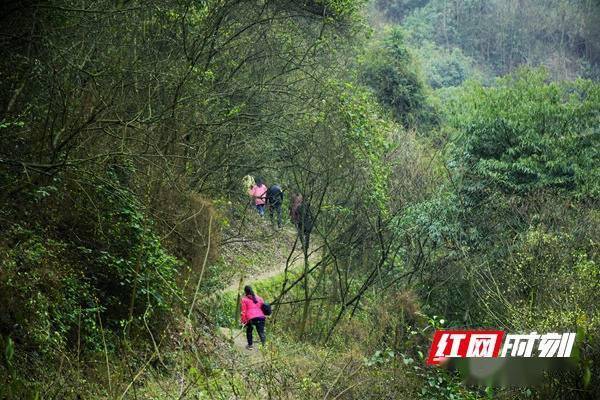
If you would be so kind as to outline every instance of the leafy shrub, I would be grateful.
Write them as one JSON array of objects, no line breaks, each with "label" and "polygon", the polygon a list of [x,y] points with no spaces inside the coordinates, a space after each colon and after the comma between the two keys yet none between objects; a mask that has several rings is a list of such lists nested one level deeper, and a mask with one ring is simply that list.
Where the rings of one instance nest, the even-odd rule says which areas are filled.
[{"label": "leafy shrub", "polygon": [[[573,354],[577,367],[575,373],[568,373],[561,377],[561,385],[550,385],[542,389],[554,393],[561,391],[565,397],[569,392],[565,385],[577,387],[584,392],[591,389],[597,380],[597,376],[591,377],[591,366],[600,361],[600,311],[596,300],[600,284],[600,269],[597,263],[598,244],[593,241],[580,241],[572,234],[551,232],[541,227],[533,227],[524,233],[511,258],[501,262],[493,276],[489,273],[482,275],[493,282],[487,289],[478,288],[484,308],[495,310],[497,316],[504,316],[503,320],[516,332],[577,332],[577,344]],[[495,319],[490,316],[488,323],[493,326]],[[503,282],[502,286],[497,286],[497,282]]]},{"label": "leafy shrub", "polygon": [[[182,263],[167,253],[135,199],[133,194],[110,180],[90,183],[62,184],[57,180],[55,189],[42,196],[22,197],[40,211],[24,219],[20,209],[5,209],[8,217],[16,221],[3,230],[0,282],[0,307],[4,310],[0,322],[0,332],[13,337],[18,349],[24,347],[55,355],[67,346],[83,346],[93,349],[102,349],[101,326],[118,334],[128,324],[151,314],[167,315],[175,304],[173,300],[181,296],[175,280]],[[160,329],[156,322],[152,328]]]},{"label": "leafy shrub", "polygon": [[549,83],[546,71],[523,69],[511,76],[499,80],[497,86],[488,88],[473,84],[454,102],[450,111],[452,125],[460,132],[456,139],[458,145],[454,154],[456,164],[461,166],[472,189],[484,194],[486,189],[497,189],[507,193],[524,194],[535,190],[554,189],[568,192],[579,198],[597,198],[600,194],[600,156],[596,150],[600,145],[600,85],[591,81],[581,80],[574,82]]},{"label": "leafy shrub", "polygon": [[361,77],[363,82],[372,89],[380,103],[389,108],[396,119],[406,126],[435,124],[437,122],[434,113],[426,99],[425,86],[413,57],[405,44],[404,33],[398,27],[387,32],[385,36],[379,41],[375,42],[374,46],[366,53],[361,68]]},{"label": "leafy shrub", "polygon": [[449,50],[439,47],[430,42],[426,42],[416,50],[423,67],[423,72],[428,83],[432,88],[436,89],[446,87],[460,86],[465,81],[471,78],[475,73],[472,60],[463,53],[460,48],[456,48]]}]

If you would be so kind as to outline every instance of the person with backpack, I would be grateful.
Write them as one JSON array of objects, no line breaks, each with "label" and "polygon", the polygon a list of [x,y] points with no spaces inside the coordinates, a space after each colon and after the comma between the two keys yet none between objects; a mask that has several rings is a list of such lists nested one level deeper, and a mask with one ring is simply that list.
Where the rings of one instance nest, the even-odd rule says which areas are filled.
[{"label": "person with backpack", "polygon": [[274,213],[278,214],[277,215],[277,220],[278,228],[281,229],[282,225],[282,214],[283,192],[281,186],[277,184],[272,184],[268,189],[266,195],[266,202],[269,213],[270,220],[272,225],[274,225]]},{"label": "person with backpack", "polygon": [[304,250],[308,251],[310,235],[313,227],[313,219],[310,210],[309,204],[304,201],[303,196],[299,193],[292,194],[290,205],[290,218],[296,227],[299,239]]},{"label": "person with backpack", "polygon": [[249,194],[254,202],[259,215],[262,217],[264,216],[266,197],[267,188],[260,177],[256,179],[256,184],[252,186],[250,190],[249,189]]},{"label": "person with backpack", "polygon": [[263,300],[260,296],[256,295],[251,287],[247,285],[244,288],[244,295],[241,300],[241,322],[246,328],[247,345],[246,348],[250,350],[253,349],[253,329],[255,326],[262,345],[266,343],[265,326],[266,315],[270,315],[271,311],[270,305]]}]

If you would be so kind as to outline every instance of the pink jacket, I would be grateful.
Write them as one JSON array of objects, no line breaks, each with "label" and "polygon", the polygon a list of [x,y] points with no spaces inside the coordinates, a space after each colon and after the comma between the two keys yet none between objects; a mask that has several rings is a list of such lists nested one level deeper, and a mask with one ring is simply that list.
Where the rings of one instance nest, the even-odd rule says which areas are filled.
[{"label": "pink jacket", "polygon": [[257,302],[258,303],[254,303],[251,296],[244,296],[241,300],[241,321],[243,325],[247,324],[249,320],[259,317],[265,317],[265,316],[260,306],[265,302],[259,295],[255,295]]},{"label": "pink jacket", "polygon": [[266,196],[267,188],[263,183],[260,187],[255,185],[250,189],[249,193],[255,200],[255,204],[258,205],[264,205],[266,201]]}]

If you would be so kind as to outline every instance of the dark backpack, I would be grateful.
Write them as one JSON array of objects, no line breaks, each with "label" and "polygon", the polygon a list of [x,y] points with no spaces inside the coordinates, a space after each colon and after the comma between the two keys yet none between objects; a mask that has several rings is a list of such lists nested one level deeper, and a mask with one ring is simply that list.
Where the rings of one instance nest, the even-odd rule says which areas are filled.
[{"label": "dark backpack", "polygon": [[271,305],[267,302],[266,301],[261,305],[261,309],[264,314],[264,315],[268,316],[272,314],[272,309]]},{"label": "dark backpack", "polygon": [[283,199],[283,193],[279,185],[273,185],[268,189],[267,194],[267,199],[270,204],[274,205],[281,204],[281,203]]}]

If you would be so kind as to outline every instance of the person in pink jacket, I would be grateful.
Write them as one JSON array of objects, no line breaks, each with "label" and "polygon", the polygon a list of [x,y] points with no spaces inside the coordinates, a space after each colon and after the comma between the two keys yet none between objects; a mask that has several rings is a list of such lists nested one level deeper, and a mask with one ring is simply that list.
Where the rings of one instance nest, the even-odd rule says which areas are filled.
[{"label": "person in pink jacket", "polygon": [[267,187],[260,178],[257,177],[256,184],[251,187],[249,191],[249,194],[253,200],[257,210],[260,216],[264,216],[265,208]]},{"label": "person in pink jacket", "polygon": [[244,295],[241,300],[241,321],[246,327],[247,344],[246,349],[253,349],[253,328],[255,326],[262,344],[264,345],[266,340],[265,329],[265,315],[263,312],[261,307],[264,301],[261,297],[255,294],[250,286],[244,286]]}]

